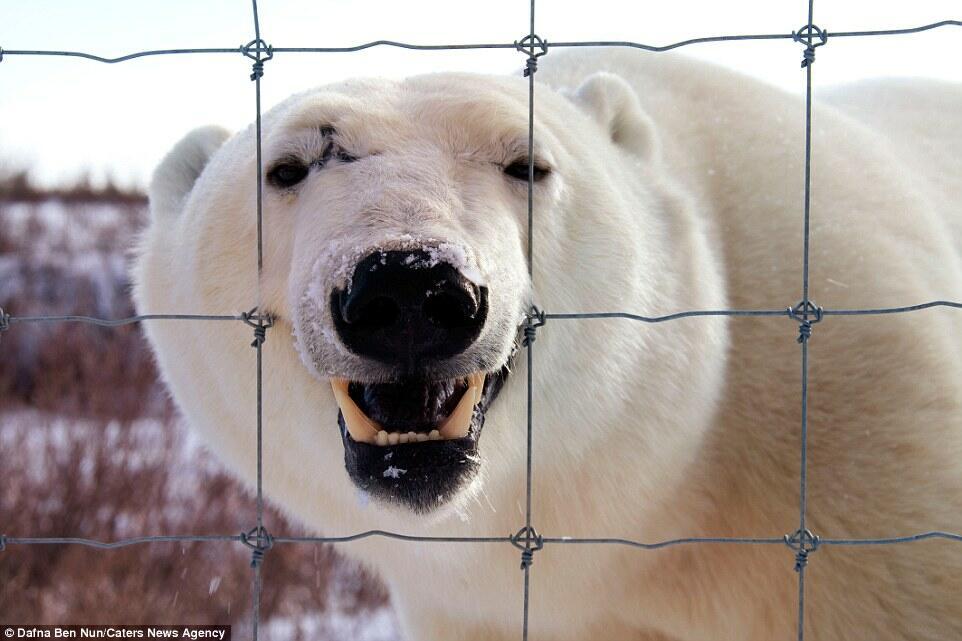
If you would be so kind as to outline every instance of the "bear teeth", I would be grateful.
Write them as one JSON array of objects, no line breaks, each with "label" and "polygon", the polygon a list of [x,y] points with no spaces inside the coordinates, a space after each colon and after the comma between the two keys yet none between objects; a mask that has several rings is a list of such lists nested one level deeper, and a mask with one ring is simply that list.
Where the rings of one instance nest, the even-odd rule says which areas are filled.
[{"label": "bear teeth", "polygon": [[354,441],[383,446],[431,441],[465,438],[469,432],[475,406],[480,402],[485,378],[484,372],[475,372],[467,377],[467,387],[454,411],[448,416],[439,428],[426,434],[411,432],[403,433],[387,432],[377,423],[368,417],[357,405],[348,392],[350,380],[341,378],[331,378],[331,384],[335,399],[341,411],[347,430]]},{"label": "bear teeth", "polygon": [[374,443],[380,428],[376,423],[366,416],[350,396],[348,392],[349,380],[334,377],[331,381],[334,396],[344,418],[345,424],[352,438],[357,442]]},{"label": "bear teeth", "polygon": [[463,438],[468,435],[474,408],[480,399],[484,378],[484,373],[476,373],[468,376],[468,386],[455,409],[444,422],[438,430],[442,439],[452,439]]}]

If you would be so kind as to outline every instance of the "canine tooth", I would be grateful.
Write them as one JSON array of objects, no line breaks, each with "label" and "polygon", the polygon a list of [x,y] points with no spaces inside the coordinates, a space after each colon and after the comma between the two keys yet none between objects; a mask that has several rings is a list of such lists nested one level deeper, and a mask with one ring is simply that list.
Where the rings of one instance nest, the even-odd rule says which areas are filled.
[{"label": "canine tooth", "polygon": [[440,436],[446,439],[462,438],[468,435],[475,405],[480,402],[485,376],[484,372],[474,372],[467,377],[468,386],[455,409],[442,425],[439,430]]},{"label": "canine tooth", "polygon": [[468,435],[475,402],[476,393],[473,388],[469,388],[464,393],[456,408],[444,422],[439,431],[441,436],[446,439],[451,439],[462,438]]},{"label": "canine tooth", "polygon": [[474,390],[475,396],[475,404],[480,402],[486,375],[482,372],[476,372],[473,374],[469,375],[468,379],[469,383],[469,388]]},{"label": "canine tooth", "polygon": [[429,440],[440,440],[441,438],[439,431],[440,430],[433,430],[429,432],[428,437]]},{"label": "canine tooth", "polygon": [[388,434],[388,441],[390,445],[397,445],[399,442],[399,434],[395,432],[393,432]]},{"label": "canine tooth", "polygon": [[408,442],[416,442],[417,438],[417,434],[413,431],[409,431],[406,436],[408,437]]},{"label": "canine tooth", "polygon": [[398,442],[402,444],[405,444],[409,442],[409,435],[406,433],[401,433],[398,437]]},{"label": "canine tooth", "polygon": [[376,441],[379,446],[386,446],[388,443],[388,436],[386,431],[381,430],[377,432]]},{"label": "canine tooth", "polygon": [[335,399],[343,415],[346,427],[352,438],[358,442],[375,443],[379,426],[365,415],[350,396],[348,390],[349,380],[340,378],[331,378],[331,384]]},{"label": "canine tooth", "polygon": [[424,442],[428,440],[429,440],[429,436],[427,434],[421,433],[417,433],[416,438],[417,442]]}]

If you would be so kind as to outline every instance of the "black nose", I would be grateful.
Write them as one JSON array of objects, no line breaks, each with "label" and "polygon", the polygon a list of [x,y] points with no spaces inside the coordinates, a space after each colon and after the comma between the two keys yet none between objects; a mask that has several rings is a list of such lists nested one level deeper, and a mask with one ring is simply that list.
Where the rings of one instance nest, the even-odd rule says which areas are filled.
[{"label": "black nose", "polygon": [[469,347],[480,334],[487,315],[487,288],[479,286],[468,279],[450,263],[440,261],[426,250],[376,252],[366,257],[356,267],[348,290],[334,289],[330,303],[336,332],[351,352],[390,364],[414,370],[424,360],[440,360],[459,354]]}]

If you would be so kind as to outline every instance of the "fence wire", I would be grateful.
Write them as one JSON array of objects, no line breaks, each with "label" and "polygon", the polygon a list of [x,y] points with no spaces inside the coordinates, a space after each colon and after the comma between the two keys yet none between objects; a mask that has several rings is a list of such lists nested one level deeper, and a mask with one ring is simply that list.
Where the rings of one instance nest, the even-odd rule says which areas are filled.
[{"label": "fence wire", "polygon": [[[809,299],[812,134],[812,76],[816,50],[831,38],[892,36],[914,34],[962,24],[962,20],[949,19],[911,28],[830,32],[814,25],[814,0],[807,0],[807,23],[791,33],[724,35],[692,38],[661,46],[629,41],[575,41],[549,42],[537,35],[535,27],[536,0],[530,0],[528,34],[512,43],[456,44],[414,44],[383,39],[347,47],[273,47],[262,39],[257,0],[252,1],[254,39],[239,47],[168,49],[135,52],[112,58],[79,51],[29,50],[0,50],[0,63],[7,56],[50,56],[73,57],[111,64],[152,56],[208,54],[241,54],[253,61],[250,77],[255,86],[257,261],[257,301],[251,312],[224,315],[152,314],[113,319],[84,316],[12,316],[0,308],[0,333],[20,323],[74,322],[113,327],[148,321],[240,321],[252,327],[256,352],[256,465],[256,524],[250,530],[234,535],[161,535],[136,537],[112,541],[64,537],[7,537],[0,533],[0,553],[15,545],[78,545],[105,550],[152,543],[239,543],[251,548],[252,588],[252,638],[258,640],[260,618],[261,566],[272,546],[284,544],[344,544],[374,537],[417,543],[480,544],[509,544],[520,549],[523,574],[522,641],[528,640],[530,574],[536,552],[548,545],[614,545],[649,550],[685,545],[785,545],[794,552],[794,566],[798,579],[797,640],[805,641],[805,570],[811,553],[824,546],[883,546],[938,539],[962,543],[961,533],[934,531],[884,538],[823,538],[807,529],[808,344],[814,325],[826,316],[856,316],[900,314],[940,307],[962,309],[962,302],[938,300],[898,307],[824,310]],[[593,47],[618,47],[663,52],[698,44],[754,40],[789,40],[804,46],[801,65],[806,75],[803,222],[802,297],[798,303],[785,309],[747,310],[688,310],[660,316],[647,316],[624,311],[585,313],[549,313],[531,305],[523,329],[527,360],[525,524],[514,534],[503,536],[418,536],[383,530],[370,530],[342,536],[272,536],[264,524],[262,349],[273,318],[257,312],[261,305],[260,278],[263,267],[263,234],[261,85],[266,63],[279,53],[349,53],[382,46],[424,51],[511,49],[527,55],[523,74],[528,80],[528,154],[534,149],[534,123],[535,77],[539,58],[554,48]],[[696,317],[787,317],[798,324],[801,362],[801,416],[798,527],[793,533],[769,537],[685,537],[651,543],[620,538],[582,538],[542,536],[533,526],[532,499],[533,455],[533,347],[538,329],[549,320],[624,319],[647,323],[658,323]],[[529,163],[527,210],[528,273],[533,277],[534,163]]]}]

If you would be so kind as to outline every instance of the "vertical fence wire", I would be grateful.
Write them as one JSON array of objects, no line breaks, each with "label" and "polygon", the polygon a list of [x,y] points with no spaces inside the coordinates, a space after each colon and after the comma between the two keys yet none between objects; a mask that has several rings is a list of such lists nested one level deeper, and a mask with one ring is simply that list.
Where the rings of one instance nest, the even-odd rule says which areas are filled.
[{"label": "vertical fence wire", "polygon": [[[253,19],[255,36],[254,43],[256,49],[252,75],[255,88],[256,181],[257,271],[256,275],[257,309],[259,314],[263,309],[261,278],[263,270],[263,182],[261,80],[263,73],[263,50],[257,0],[252,0]],[[257,546],[253,554],[263,553],[260,547],[265,544],[267,536],[264,523],[263,470],[263,392],[262,387],[263,371],[262,354],[264,341],[255,339],[254,344],[256,351],[256,465],[257,469],[256,508]],[[255,556],[252,560],[252,641],[258,641],[260,617],[260,605],[262,586],[261,564],[263,557]]]},{"label": "vertical fence wire", "polygon": [[[805,575],[808,554],[820,545],[881,545],[898,544],[935,538],[962,542],[962,534],[937,531],[899,537],[868,539],[821,539],[807,530],[808,375],[809,363],[808,344],[813,324],[826,315],[860,315],[902,313],[940,306],[961,308],[962,302],[937,301],[897,308],[837,310],[822,310],[809,299],[812,132],[812,69],[816,47],[825,44],[828,33],[814,26],[814,0],[808,0],[807,23],[799,33],[719,36],[695,38],[664,46],[608,41],[552,43],[554,47],[610,46],[637,48],[658,52],[698,43],[743,40],[792,39],[806,46],[802,66],[806,69],[802,298],[797,308],[778,310],[691,310],[660,317],[649,317],[624,312],[564,313],[546,314],[533,305],[526,315],[523,343],[527,351],[526,461],[525,480],[525,525],[516,535],[505,537],[443,537],[415,536],[376,530],[340,537],[271,537],[264,524],[263,461],[263,344],[273,319],[264,311],[260,280],[263,272],[263,181],[261,81],[265,61],[271,59],[275,51],[296,52],[358,51],[375,46],[390,46],[422,50],[514,48],[528,54],[525,72],[528,82],[528,133],[527,260],[532,294],[534,290],[533,245],[535,164],[534,160],[535,78],[538,57],[547,53],[547,43],[535,35],[535,0],[529,2],[529,33],[519,44],[417,45],[382,40],[351,47],[272,48],[261,39],[257,0],[252,1],[255,40],[239,48],[175,49],[140,52],[111,59],[81,52],[0,49],[0,63],[6,55],[75,56],[112,64],[145,56],[193,53],[242,53],[253,61],[251,78],[254,82],[255,104],[257,277],[256,292],[257,306],[246,314],[221,316],[157,314],[111,320],[80,316],[53,316],[13,317],[0,309],[0,332],[6,332],[14,322],[79,322],[111,327],[148,320],[241,320],[253,328],[256,359],[256,528],[237,536],[147,536],[107,543],[81,538],[46,537],[26,538],[0,536],[0,553],[13,544],[79,544],[103,550],[150,542],[191,541],[240,541],[252,549],[252,637],[257,641],[260,628],[261,566],[265,553],[275,542],[340,543],[376,536],[416,542],[510,543],[521,550],[524,575],[522,639],[528,641],[529,623],[530,569],[534,553],[546,543],[624,545],[650,550],[685,544],[788,544],[796,553],[795,566],[798,576],[797,640],[804,641]],[[532,525],[533,459],[533,345],[537,329],[546,319],[625,318],[651,323],[696,316],[783,316],[798,320],[801,357],[801,417],[799,495],[799,530],[782,538],[689,537],[653,543],[603,538],[543,538]],[[945,26],[962,26],[962,20],[945,20],[916,28],[832,33],[834,37],[871,36],[915,33]]]},{"label": "vertical fence wire", "polygon": [[[259,547],[262,543],[262,537],[265,531],[263,521],[262,456],[263,441],[262,432],[262,344],[256,344],[257,404],[257,483],[256,506],[257,534],[256,543]],[[261,558],[254,557],[251,564],[253,573],[252,592],[252,633],[253,641],[258,641],[258,635],[260,612],[260,601],[262,585],[261,566]],[[255,548],[254,555],[259,549]]]},{"label": "vertical fence wire", "polygon": [[[803,234],[802,306],[806,313],[811,306],[809,299],[810,253],[811,164],[812,114],[812,74],[814,58],[813,38],[814,34],[814,0],[808,0],[807,23],[807,39],[806,56],[803,62],[806,73],[804,185]],[[800,442],[799,517],[799,539],[806,531],[807,491],[808,374],[809,346],[808,336],[802,333],[800,342],[801,356],[801,419]],[[798,641],[804,641],[805,581],[806,564],[802,562],[795,562],[798,576],[797,637]]]},{"label": "vertical fence wire", "polygon": [[[522,641],[528,641],[529,613],[529,600],[532,534],[532,488],[533,466],[533,350],[534,336],[530,335],[526,341],[527,376],[526,461],[525,556],[522,557],[523,585]],[[534,117],[535,67],[529,62],[526,67],[528,79],[528,165],[527,210],[528,268],[532,294],[534,292],[533,245],[534,174],[535,170],[534,153]],[[530,0],[528,40],[530,40],[529,61],[535,60],[535,8],[536,0]],[[530,328],[530,317],[527,322]]]}]

